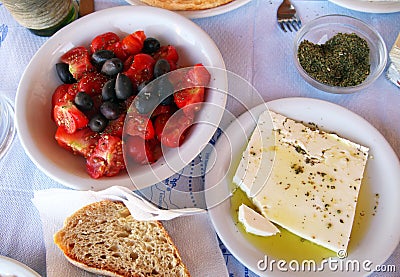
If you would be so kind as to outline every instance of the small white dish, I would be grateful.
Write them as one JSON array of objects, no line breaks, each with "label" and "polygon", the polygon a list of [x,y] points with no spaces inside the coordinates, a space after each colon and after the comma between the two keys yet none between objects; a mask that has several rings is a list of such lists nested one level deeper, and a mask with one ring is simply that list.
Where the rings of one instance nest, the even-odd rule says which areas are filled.
[{"label": "small white dish", "polygon": [[[368,267],[372,270],[377,266],[382,265],[398,245],[400,238],[399,228],[400,224],[400,214],[392,212],[400,209],[400,188],[398,184],[400,177],[400,163],[394,151],[382,135],[364,119],[343,107],[327,102],[315,99],[303,98],[287,98],[273,101],[260,105],[244,113],[228,127],[217,142],[215,150],[210,156],[211,166],[207,171],[205,188],[207,205],[212,222],[221,240],[231,253],[243,264],[258,275],[265,276],[320,276],[364,276],[372,273],[362,268],[358,271],[338,271],[330,270],[329,266],[325,264],[324,270],[312,272],[308,271],[291,271],[286,263],[287,272],[281,271],[276,267],[263,270],[265,257],[278,261],[281,257],[273,257],[267,248],[263,252],[246,238],[235,222],[231,208],[231,193],[229,188],[240,156],[256,124],[258,116],[268,108],[296,120],[315,123],[318,127],[326,131],[335,132],[341,136],[366,146],[370,147],[370,157],[368,161],[359,200],[368,203],[364,218],[360,222],[360,226],[352,227],[360,229],[358,238],[350,242],[348,257],[342,261],[358,262],[361,267],[363,262],[369,262]],[[284,245],[284,252],[293,251],[290,246]],[[377,193],[380,199],[374,198]]]},{"label": "small white dish", "polygon": [[[223,110],[210,116],[206,110],[201,110],[198,114],[198,121],[207,123],[196,125],[191,131],[191,135],[180,148],[180,160],[179,167],[172,168],[160,158],[153,166],[140,167],[128,171],[130,175],[137,176],[135,185],[128,174],[122,174],[112,177],[103,177],[95,180],[87,174],[85,167],[85,160],[81,157],[75,156],[58,146],[54,138],[56,127],[50,116],[51,112],[51,98],[56,87],[61,84],[55,69],[55,65],[59,60],[61,55],[74,47],[83,45],[88,46],[94,37],[106,32],[114,32],[121,36],[140,30],[144,31],[146,35],[157,38],[163,45],[170,44],[175,46],[179,55],[179,65],[190,66],[200,63],[207,67],[217,68],[225,72],[225,65],[221,54],[214,42],[200,27],[188,19],[173,12],[153,7],[139,6],[120,6],[93,13],[79,19],[66,26],[46,41],[34,56],[26,68],[19,84],[15,102],[15,110],[17,133],[26,153],[39,169],[51,178],[67,187],[82,190],[101,190],[116,185],[124,186],[132,189],[141,188],[152,185],[174,174],[185,165],[182,161],[188,163],[197,156],[213,135],[222,116]],[[205,103],[209,103],[225,108],[226,98],[226,89],[227,83],[226,76],[220,74],[216,76],[212,76]]]},{"label": "small white dish", "polygon": [[[385,42],[380,34],[373,27],[362,21],[356,18],[344,15],[331,14],[319,17],[308,22],[301,28],[294,39],[293,52],[295,66],[302,77],[311,85],[320,90],[332,93],[341,94],[345,94],[363,91],[380,77],[386,67],[388,55]],[[367,44],[369,49],[369,74],[360,84],[352,86],[336,86],[324,83],[316,79],[304,69],[300,61],[299,49],[304,41],[308,41],[314,44],[320,45],[324,44],[339,33],[348,34],[353,33],[364,40]],[[347,75],[342,72],[337,73],[343,74],[342,78]]]},{"label": "small white dish", "polygon": [[8,257],[2,256],[0,256],[0,276],[5,277],[21,277],[19,276],[28,277],[40,277],[40,275],[22,263]]}]

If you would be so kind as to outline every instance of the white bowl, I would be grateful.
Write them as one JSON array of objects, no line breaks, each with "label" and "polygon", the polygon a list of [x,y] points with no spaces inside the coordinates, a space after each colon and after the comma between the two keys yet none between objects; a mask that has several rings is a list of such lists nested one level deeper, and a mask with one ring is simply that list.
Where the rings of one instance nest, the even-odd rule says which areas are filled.
[{"label": "white bowl", "polygon": [[[54,90],[61,83],[55,71],[55,65],[59,60],[61,55],[73,47],[83,45],[88,46],[90,42],[95,36],[110,31],[121,35],[125,35],[138,30],[143,30],[147,36],[156,37],[163,44],[171,44],[175,46],[179,54],[179,64],[189,66],[200,63],[208,67],[218,68],[224,70],[225,66],[222,56],[214,42],[203,30],[190,20],[173,12],[157,8],[141,6],[123,6],[99,11],[81,18],[60,30],[49,39],[36,53],[25,70],[18,88],[15,105],[16,125],[20,140],[27,154],[37,167],[54,180],[68,187],[83,190],[101,190],[114,185],[119,185],[134,189],[138,187],[150,186],[176,173],[177,167],[171,168],[162,158],[150,167],[140,167],[129,171],[130,176],[143,176],[133,182],[128,174],[120,174],[116,176],[93,179],[86,173],[85,160],[81,157],[75,156],[58,146],[54,138],[56,126],[50,117],[51,111],[51,97]],[[209,141],[216,129],[222,116],[222,109],[217,113],[213,112],[212,116],[205,110],[201,110],[198,115],[200,121],[213,121],[209,124],[199,124],[192,128],[191,134],[180,149],[181,160],[187,163],[194,159]],[[220,91],[226,91],[227,81],[223,74],[219,74],[218,78],[212,78],[206,101],[225,108],[226,100],[226,94]],[[182,161],[178,166],[185,167]]]}]

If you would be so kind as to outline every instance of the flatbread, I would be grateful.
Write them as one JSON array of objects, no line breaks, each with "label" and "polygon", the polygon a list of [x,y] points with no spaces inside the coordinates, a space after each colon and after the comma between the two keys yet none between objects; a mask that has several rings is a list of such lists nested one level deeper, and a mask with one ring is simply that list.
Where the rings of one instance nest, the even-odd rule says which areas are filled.
[{"label": "flatbread", "polygon": [[152,6],[158,7],[170,10],[200,10],[212,8],[220,6],[228,3],[234,1],[232,0],[141,0],[142,2]]}]

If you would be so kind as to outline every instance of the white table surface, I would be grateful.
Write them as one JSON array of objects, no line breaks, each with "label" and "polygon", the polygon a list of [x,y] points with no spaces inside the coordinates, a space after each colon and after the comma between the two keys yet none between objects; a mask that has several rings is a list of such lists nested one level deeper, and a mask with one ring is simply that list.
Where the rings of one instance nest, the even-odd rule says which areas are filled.
[{"label": "white table surface", "polygon": [[[324,93],[308,85],[296,71],[292,58],[292,40],[295,33],[283,33],[276,24],[276,10],[280,0],[255,0],[238,9],[216,16],[192,20],[207,32],[218,46],[225,60],[227,69],[239,75],[250,82],[262,95],[265,101],[294,96],[315,98],[333,102],[359,114],[380,131],[400,157],[400,90],[387,80],[383,75],[373,84],[362,92],[348,95],[336,95]],[[50,188],[63,188],[61,185],[50,179],[36,168],[24,152],[17,136],[10,151],[0,162],[0,255],[11,257],[27,265],[44,277],[46,273],[45,253],[39,216],[31,202],[33,191]],[[0,3],[0,92],[13,100],[22,74],[30,59],[47,38],[37,37],[16,23]],[[390,49],[400,31],[400,13],[376,14],[345,9],[327,1],[298,1],[294,2],[304,23],[318,16],[337,13],[353,16],[368,22],[378,30]],[[237,262],[221,242],[220,246],[226,261],[230,276],[257,276]],[[386,261],[386,265],[395,265],[398,273],[373,273],[372,276],[400,276],[400,247],[398,246],[392,256]],[[119,5],[129,5],[123,0],[96,0],[94,9],[98,10]]]}]

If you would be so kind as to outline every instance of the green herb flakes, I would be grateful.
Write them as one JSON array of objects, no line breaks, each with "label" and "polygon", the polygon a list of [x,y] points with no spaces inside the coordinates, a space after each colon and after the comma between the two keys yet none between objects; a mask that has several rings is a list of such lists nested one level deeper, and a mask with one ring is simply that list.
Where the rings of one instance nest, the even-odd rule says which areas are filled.
[{"label": "green herb flakes", "polygon": [[299,62],[305,71],[313,78],[328,85],[346,87],[359,85],[365,80],[370,73],[369,46],[365,40],[354,33],[349,34],[345,33],[338,33],[330,39],[324,44],[315,44],[307,40],[301,42],[298,49],[298,56]]}]

